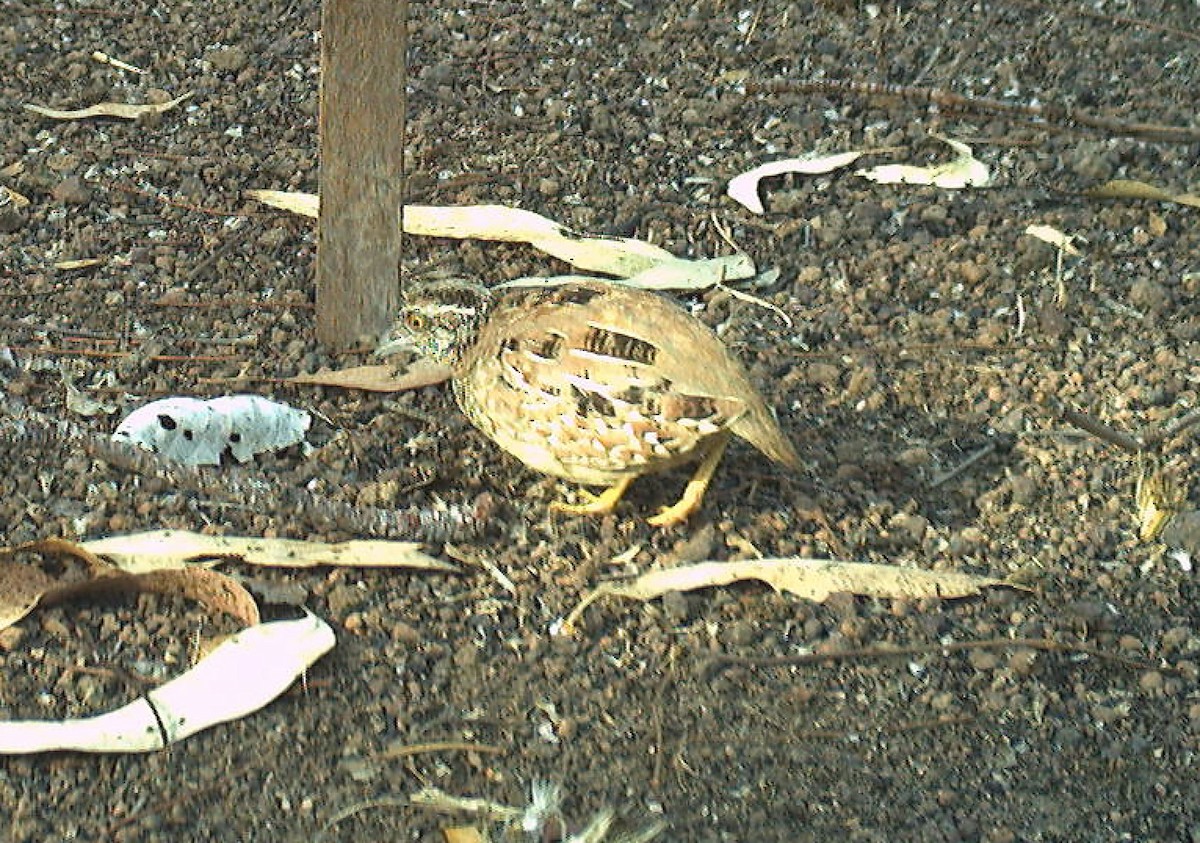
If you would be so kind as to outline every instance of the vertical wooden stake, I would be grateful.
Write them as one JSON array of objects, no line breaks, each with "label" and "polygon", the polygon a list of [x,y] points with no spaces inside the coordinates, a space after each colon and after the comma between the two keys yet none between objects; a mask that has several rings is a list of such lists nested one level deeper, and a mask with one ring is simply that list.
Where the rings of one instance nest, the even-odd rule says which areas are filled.
[{"label": "vertical wooden stake", "polygon": [[398,270],[401,245],[401,209],[403,197],[403,146],[405,115],[407,0],[323,0],[321,41],[319,213],[317,267],[317,334],[320,341],[332,348],[344,348],[365,334],[377,334],[389,324],[399,303]]}]

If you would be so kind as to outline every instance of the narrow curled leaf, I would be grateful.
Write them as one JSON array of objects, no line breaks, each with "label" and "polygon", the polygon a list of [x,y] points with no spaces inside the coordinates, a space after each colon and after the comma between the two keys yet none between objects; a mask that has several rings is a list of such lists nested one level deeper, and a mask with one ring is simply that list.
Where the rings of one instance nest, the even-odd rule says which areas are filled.
[{"label": "narrow curled leaf", "polygon": [[929,167],[900,164],[892,164],[856,171],[856,175],[881,184],[905,184],[930,185],[947,189],[957,189],[986,186],[990,181],[990,172],[986,165],[974,158],[971,148],[967,145],[955,140],[934,135],[938,139],[950,146],[957,154],[953,160],[944,164]]},{"label": "narrow curled leaf", "polygon": [[107,262],[107,258],[85,258],[81,259],[58,261],[53,264],[54,268],[61,271],[70,271],[94,268],[102,266]]},{"label": "narrow curled leaf", "polygon": [[319,201],[317,195],[301,192],[283,191],[263,189],[252,189],[246,191],[246,196],[269,206],[307,217],[314,218],[318,216]]},{"label": "narrow curled leaf", "polygon": [[[217,572],[194,568],[183,570],[163,570],[163,566],[126,570],[107,561],[85,543],[77,543],[58,538],[48,538],[8,548],[0,548],[0,630],[17,622],[38,606],[116,592],[148,592],[183,596],[230,615],[247,625],[259,623],[258,609],[251,595],[236,581]],[[23,553],[66,556],[76,559],[81,565],[63,567],[54,574],[49,567],[15,558]]]},{"label": "narrow curled leaf", "polygon": [[765,178],[791,173],[814,175],[825,173],[848,166],[856,161],[864,151],[847,151],[823,156],[790,158],[763,164],[732,178],[727,185],[727,195],[755,214],[763,214],[765,210],[759,195],[759,183]]},{"label": "narrow curled leaf", "polygon": [[[585,235],[532,211],[499,205],[443,206],[407,205],[403,209],[403,232],[410,235],[526,243],[582,270],[626,278],[654,270],[661,275],[642,280],[656,289],[695,289],[698,277],[712,277],[706,285],[752,277],[757,271],[748,256],[740,255],[704,260],[678,258],[659,246],[632,238]],[[246,196],[272,206],[314,218],[319,214],[319,198],[311,194],[249,189]]]},{"label": "narrow curled leaf", "polygon": [[214,536],[182,530],[157,530],[140,533],[113,536],[82,543],[82,547],[93,554],[107,558],[125,572],[138,572],[190,568],[203,560],[238,559],[248,564],[269,567],[303,568],[321,565],[405,568],[446,571],[456,571],[456,567],[421,552],[419,543],[381,540],[355,540],[336,543],[314,542],[291,539],[226,536]]},{"label": "narrow curled leaf", "polygon": [[305,373],[289,378],[288,382],[297,384],[330,386],[378,392],[396,392],[421,388],[448,380],[451,374],[449,368],[425,358],[418,358],[400,372],[393,365],[365,365],[336,370],[324,370],[314,373]]},{"label": "narrow curled leaf", "polygon": [[265,623],[247,628],[223,642],[189,671],[122,708],[95,717],[57,721],[0,721],[0,754],[23,754],[47,751],[70,750],[90,752],[153,752],[219,723],[238,719],[258,710],[279,696],[310,666],[335,645],[334,632],[319,618],[311,614],[296,620]]},{"label": "narrow curled leaf", "polygon": [[30,200],[22,194],[3,185],[0,185],[0,209],[5,205],[9,204],[18,209],[26,207],[30,204]]},{"label": "narrow curled leaf", "polygon": [[1138,199],[1174,203],[1200,208],[1200,196],[1188,194],[1177,194],[1141,181],[1125,179],[1114,179],[1086,191],[1086,195],[1095,198]]},{"label": "narrow curled leaf", "polygon": [[154,104],[135,104],[104,102],[86,108],[75,110],[62,110],[49,108],[34,104],[24,104],[23,108],[31,112],[54,119],[65,120],[76,120],[97,117],[109,117],[133,120],[145,114],[159,114],[167,112],[193,96],[191,91],[167,102]]},{"label": "narrow curled leaf", "polygon": [[1058,248],[1067,254],[1077,256],[1081,253],[1073,244],[1075,237],[1047,225],[1032,224],[1026,227],[1024,233]]},{"label": "narrow curled leaf", "polygon": [[563,631],[569,631],[587,606],[601,596],[614,596],[646,601],[674,591],[688,591],[748,580],[760,580],[776,590],[818,602],[825,601],[832,593],[846,593],[885,598],[960,597],[978,594],[983,588],[1010,585],[1002,580],[955,572],[939,572],[888,565],[802,558],[777,558],[730,562],[711,561],[647,572],[627,583],[609,583],[596,588],[571,612],[562,625]]}]

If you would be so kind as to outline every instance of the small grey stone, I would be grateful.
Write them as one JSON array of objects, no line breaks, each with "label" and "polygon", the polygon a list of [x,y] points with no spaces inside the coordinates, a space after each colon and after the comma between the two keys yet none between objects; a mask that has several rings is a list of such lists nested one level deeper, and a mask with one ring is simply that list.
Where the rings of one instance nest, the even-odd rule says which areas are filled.
[{"label": "small grey stone", "polygon": [[51,191],[51,195],[54,200],[69,205],[85,205],[90,202],[92,193],[84,180],[78,176],[70,176],[57,184]]},{"label": "small grey stone", "polygon": [[209,55],[209,59],[214,69],[224,72],[240,72],[248,62],[248,56],[245,50],[237,46],[227,46],[218,49]]}]

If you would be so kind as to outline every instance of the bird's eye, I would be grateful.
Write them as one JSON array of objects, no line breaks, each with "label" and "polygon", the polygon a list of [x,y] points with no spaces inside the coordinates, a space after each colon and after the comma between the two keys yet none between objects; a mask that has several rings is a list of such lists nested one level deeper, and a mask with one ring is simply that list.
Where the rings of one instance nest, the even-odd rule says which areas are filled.
[{"label": "bird's eye", "polygon": [[407,328],[414,331],[419,331],[424,329],[426,325],[426,319],[422,314],[415,312],[409,312],[404,316],[404,321]]}]

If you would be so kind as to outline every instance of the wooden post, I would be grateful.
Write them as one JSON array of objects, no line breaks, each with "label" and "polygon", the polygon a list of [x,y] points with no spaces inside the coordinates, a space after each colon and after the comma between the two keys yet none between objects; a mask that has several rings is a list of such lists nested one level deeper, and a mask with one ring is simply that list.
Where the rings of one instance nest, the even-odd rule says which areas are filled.
[{"label": "wooden post", "polygon": [[403,146],[405,115],[407,0],[323,0],[321,41],[319,213],[317,267],[317,339],[331,348],[345,348],[365,334],[377,334],[390,324],[399,303],[398,269],[401,250],[401,209],[403,197]]}]

